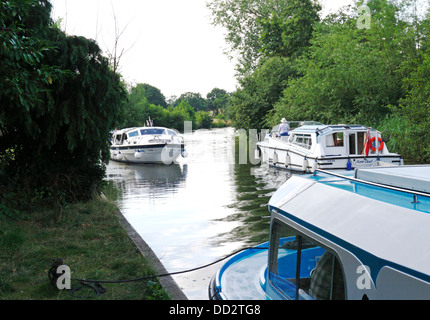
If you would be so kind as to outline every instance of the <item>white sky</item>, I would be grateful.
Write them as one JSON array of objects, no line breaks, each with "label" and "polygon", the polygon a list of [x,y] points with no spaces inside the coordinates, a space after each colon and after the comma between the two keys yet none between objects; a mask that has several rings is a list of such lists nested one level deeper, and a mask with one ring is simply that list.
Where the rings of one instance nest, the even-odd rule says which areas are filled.
[{"label": "white sky", "polygon": [[[50,0],[53,6],[52,13],[53,21],[62,18],[62,28],[68,35],[79,35],[96,40],[104,52],[113,50],[115,32],[113,12],[115,12],[120,31],[124,30],[118,48],[127,50],[120,62],[120,72],[129,84],[147,83],[158,88],[168,98],[174,95],[178,97],[184,92],[200,92],[204,98],[215,86],[231,92],[236,89],[237,82],[235,78],[234,61],[230,61],[224,53],[227,46],[224,40],[223,30],[210,24],[210,12],[206,7],[206,0]],[[324,9],[332,11],[344,5],[352,3],[352,0],[321,0]]]}]

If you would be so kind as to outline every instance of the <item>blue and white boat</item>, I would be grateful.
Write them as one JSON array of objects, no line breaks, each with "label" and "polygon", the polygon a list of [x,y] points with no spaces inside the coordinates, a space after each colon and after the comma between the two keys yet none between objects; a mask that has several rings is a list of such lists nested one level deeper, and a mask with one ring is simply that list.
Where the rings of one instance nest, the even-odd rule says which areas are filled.
[{"label": "blue and white boat", "polygon": [[288,136],[279,136],[279,126],[275,126],[270,133],[265,135],[257,144],[256,157],[272,166],[302,172],[313,172],[317,169],[330,170],[351,170],[358,168],[381,165],[403,165],[403,160],[400,154],[389,152],[386,142],[390,139],[380,132],[372,128],[360,125],[328,125],[312,122],[296,122],[290,121],[290,125],[298,125],[300,126],[290,131]]},{"label": "blue and white boat", "polygon": [[268,206],[271,216],[269,241],[254,248],[246,250],[230,258],[214,276],[209,287],[209,294],[211,299],[284,299],[291,300],[342,299],[430,299],[430,165],[364,168],[342,173],[317,170],[312,174],[294,175],[281,186],[271,198]]},{"label": "blue and white boat", "polygon": [[187,157],[183,138],[176,130],[163,127],[148,126],[150,127],[145,127],[127,128],[115,131],[112,136],[110,151],[110,155],[112,160],[120,162],[139,164],[151,163],[166,164],[171,164],[180,156]]}]

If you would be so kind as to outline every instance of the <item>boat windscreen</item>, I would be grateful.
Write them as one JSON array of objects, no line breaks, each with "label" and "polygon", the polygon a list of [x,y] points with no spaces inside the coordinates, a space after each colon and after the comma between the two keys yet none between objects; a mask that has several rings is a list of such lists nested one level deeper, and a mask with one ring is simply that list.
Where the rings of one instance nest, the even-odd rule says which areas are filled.
[{"label": "boat windscreen", "polygon": [[128,135],[131,139],[131,137],[135,137],[139,135],[138,132],[139,131],[134,131],[129,133],[128,134]]},{"label": "boat windscreen", "polygon": [[171,135],[175,135],[173,136],[177,135],[175,131],[166,129],[167,133],[167,134]]},{"label": "boat windscreen", "polygon": [[165,130],[164,129],[156,128],[147,128],[145,129],[141,129],[140,131],[141,135],[150,135],[159,134],[163,134]]}]

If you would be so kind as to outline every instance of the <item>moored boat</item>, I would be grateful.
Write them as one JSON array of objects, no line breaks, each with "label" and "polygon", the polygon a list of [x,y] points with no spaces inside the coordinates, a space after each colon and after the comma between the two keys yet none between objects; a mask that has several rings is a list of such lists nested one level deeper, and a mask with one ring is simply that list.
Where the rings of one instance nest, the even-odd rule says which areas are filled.
[{"label": "moored boat", "polygon": [[415,166],[402,166],[363,168],[348,172],[336,173],[317,169],[314,174],[294,175],[281,186],[271,198],[268,206],[271,214],[269,241],[254,248],[246,250],[230,258],[214,276],[209,287],[209,296],[213,299],[284,299],[288,300],[343,299],[430,299],[430,182],[430,166],[419,165]]},{"label": "moored boat", "polygon": [[176,130],[163,127],[145,127],[127,128],[115,131],[112,136],[110,151],[111,159],[115,161],[138,164],[151,163],[170,164],[174,162],[179,156],[186,157],[187,153],[185,149],[184,139]]},{"label": "moored boat", "polygon": [[273,166],[301,172],[312,172],[317,169],[330,170],[336,169],[351,170],[358,168],[382,165],[403,165],[402,157],[398,154],[389,152],[386,144],[388,140],[377,130],[361,125],[327,125],[315,123],[302,125],[295,129],[290,131],[288,136],[281,136],[279,132],[279,126],[275,126],[270,133],[257,143],[257,156],[262,158],[262,162],[267,162]]}]

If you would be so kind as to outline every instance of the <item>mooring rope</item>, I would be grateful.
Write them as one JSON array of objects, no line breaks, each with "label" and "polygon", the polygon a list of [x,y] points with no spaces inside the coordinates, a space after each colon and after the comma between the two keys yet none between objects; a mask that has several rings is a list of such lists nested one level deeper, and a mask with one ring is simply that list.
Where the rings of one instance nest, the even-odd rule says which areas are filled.
[{"label": "mooring rope", "polygon": [[[76,292],[85,287],[91,288],[97,296],[98,296],[107,292],[107,288],[104,288],[102,284],[115,284],[135,282],[148,280],[163,277],[170,276],[187,273],[203,269],[209,267],[233,256],[243,251],[248,250],[267,250],[267,247],[247,247],[237,250],[230,254],[208,264],[193,268],[185,270],[179,271],[145,276],[137,278],[121,280],[96,280],[86,279],[70,278],[71,281],[76,281],[80,282],[80,286],[70,289],[69,293],[74,297]],[[62,259],[56,259],[53,263],[48,273],[49,281],[55,286],[57,286],[56,282],[58,278],[57,268],[64,263]]]}]

